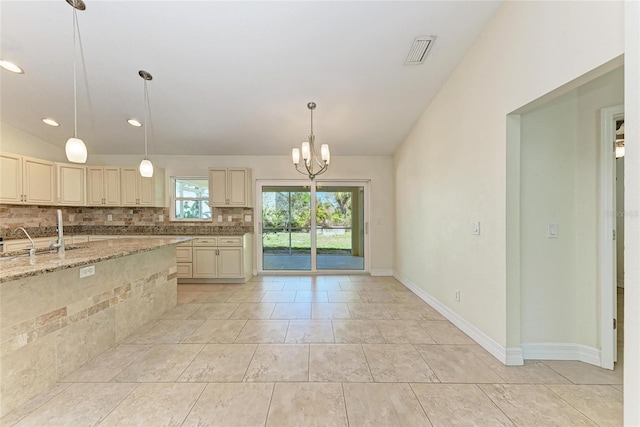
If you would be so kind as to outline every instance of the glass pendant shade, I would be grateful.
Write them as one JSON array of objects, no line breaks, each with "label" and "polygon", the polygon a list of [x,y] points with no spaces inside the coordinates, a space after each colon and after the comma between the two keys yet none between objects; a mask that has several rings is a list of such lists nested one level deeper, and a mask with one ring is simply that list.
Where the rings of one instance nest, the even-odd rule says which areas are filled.
[{"label": "glass pendant shade", "polygon": [[150,160],[146,159],[142,160],[139,166],[139,170],[142,177],[152,177],[154,171],[153,166]]},{"label": "glass pendant shade", "polygon": [[302,145],[302,156],[303,160],[307,161],[310,160],[310,146],[309,142],[303,142]]},{"label": "glass pendant shade", "polygon": [[321,147],[321,156],[322,160],[328,164],[330,163],[330,152],[328,144],[322,144]]},{"label": "glass pendant shade", "polygon": [[298,165],[300,160],[300,150],[297,148],[293,148],[292,151],[292,160],[294,165]]},{"label": "glass pendant shade", "polygon": [[75,163],[85,163],[87,159],[87,150],[86,146],[82,140],[78,138],[72,137],[66,142],[65,151],[68,161]]}]

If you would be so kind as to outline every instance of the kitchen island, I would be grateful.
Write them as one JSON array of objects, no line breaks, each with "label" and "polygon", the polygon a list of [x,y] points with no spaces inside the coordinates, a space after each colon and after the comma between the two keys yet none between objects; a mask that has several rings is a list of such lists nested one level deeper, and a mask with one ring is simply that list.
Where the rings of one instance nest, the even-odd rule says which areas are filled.
[{"label": "kitchen island", "polygon": [[122,341],[141,326],[155,319],[168,309],[176,305],[177,291],[176,245],[190,238],[129,239],[125,238],[83,244],[69,249],[62,255],[55,253],[39,254],[33,258],[26,256],[0,260],[0,334],[1,414],[4,415],[48,388],[91,359]]}]

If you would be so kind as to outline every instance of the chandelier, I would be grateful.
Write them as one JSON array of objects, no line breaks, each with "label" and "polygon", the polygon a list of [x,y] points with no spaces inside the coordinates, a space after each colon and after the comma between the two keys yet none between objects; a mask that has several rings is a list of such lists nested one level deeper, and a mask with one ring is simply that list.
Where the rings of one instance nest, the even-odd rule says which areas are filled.
[{"label": "chandelier", "polygon": [[[292,149],[292,160],[296,170],[302,174],[307,175],[312,181],[317,176],[327,171],[330,161],[330,152],[328,144],[321,144],[321,160],[319,159],[315,150],[315,136],[313,133],[313,112],[316,107],[315,102],[308,102],[307,107],[311,113],[311,129],[308,141],[302,142],[301,149],[295,148]],[[300,159],[301,155],[304,162],[304,171],[299,168]]]}]

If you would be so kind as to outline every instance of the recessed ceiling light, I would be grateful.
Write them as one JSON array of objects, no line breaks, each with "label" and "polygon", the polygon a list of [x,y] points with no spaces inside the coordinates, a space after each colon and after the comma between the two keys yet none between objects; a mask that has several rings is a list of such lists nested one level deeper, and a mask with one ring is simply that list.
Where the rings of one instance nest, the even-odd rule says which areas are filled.
[{"label": "recessed ceiling light", "polygon": [[18,66],[15,64],[9,61],[4,60],[0,60],[0,67],[1,67],[9,71],[15,73],[22,74],[24,73],[23,69]]},{"label": "recessed ceiling light", "polygon": [[128,119],[127,121],[131,126],[138,127],[142,127],[142,123],[136,119]]},{"label": "recessed ceiling light", "polygon": [[43,118],[42,121],[46,124],[50,126],[57,127],[59,126],[59,123],[53,119],[49,118]]}]

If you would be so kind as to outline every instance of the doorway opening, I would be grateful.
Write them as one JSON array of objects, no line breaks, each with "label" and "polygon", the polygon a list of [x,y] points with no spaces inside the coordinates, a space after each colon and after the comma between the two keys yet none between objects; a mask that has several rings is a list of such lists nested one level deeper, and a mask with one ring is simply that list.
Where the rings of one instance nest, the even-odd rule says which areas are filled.
[{"label": "doorway opening", "polygon": [[289,272],[293,271],[308,272],[367,272],[367,224],[367,182],[301,181],[293,182],[257,182],[259,224],[258,251],[258,272]]},{"label": "doorway opening", "polygon": [[604,214],[601,223],[601,259],[601,367],[614,370],[615,362],[622,362],[619,357],[623,352],[623,318],[624,266],[624,109],[623,105],[601,109],[601,202]]}]

